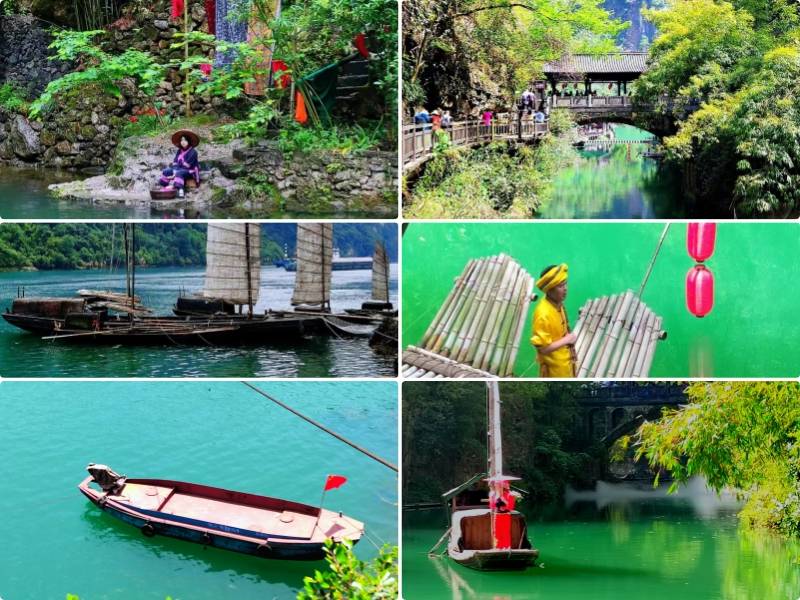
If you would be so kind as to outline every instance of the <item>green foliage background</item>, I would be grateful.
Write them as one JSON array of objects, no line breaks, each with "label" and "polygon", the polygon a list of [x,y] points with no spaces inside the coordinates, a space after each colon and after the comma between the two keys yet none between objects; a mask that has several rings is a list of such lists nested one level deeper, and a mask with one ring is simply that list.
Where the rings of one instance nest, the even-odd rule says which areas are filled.
[{"label": "green foliage background", "polygon": [[[0,269],[10,270],[32,268],[45,270],[99,268],[108,265],[112,255],[112,239],[114,239],[114,263],[124,264],[122,227],[118,225],[74,223],[54,224],[17,224],[5,223],[0,226]],[[148,224],[136,225],[137,259],[142,266],[184,266],[205,264],[206,226],[193,224]],[[395,224],[371,224],[343,223],[334,225],[334,243],[344,256],[371,256],[375,241],[384,240],[390,260],[396,261],[399,250]],[[262,262],[267,263],[283,255],[285,246],[292,255],[296,244],[296,226],[289,224],[264,224],[262,231]]]}]

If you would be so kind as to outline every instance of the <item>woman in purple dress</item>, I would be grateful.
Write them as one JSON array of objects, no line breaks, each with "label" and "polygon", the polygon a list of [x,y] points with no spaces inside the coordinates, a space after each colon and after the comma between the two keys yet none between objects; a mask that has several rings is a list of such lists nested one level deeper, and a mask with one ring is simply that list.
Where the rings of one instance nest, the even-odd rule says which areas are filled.
[{"label": "woman in purple dress", "polygon": [[172,187],[177,190],[178,197],[184,197],[186,181],[193,178],[199,186],[200,180],[199,157],[196,147],[200,144],[199,136],[192,131],[181,130],[174,133],[172,137],[172,143],[178,148],[175,157],[171,166],[163,170],[159,181],[162,187]]}]

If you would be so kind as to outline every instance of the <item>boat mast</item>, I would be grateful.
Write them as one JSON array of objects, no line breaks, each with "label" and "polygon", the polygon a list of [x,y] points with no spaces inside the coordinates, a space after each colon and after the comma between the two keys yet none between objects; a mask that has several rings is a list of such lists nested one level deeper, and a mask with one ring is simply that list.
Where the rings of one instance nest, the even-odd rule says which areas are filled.
[{"label": "boat mast", "polygon": [[493,480],[503,475],[502,437],[501,432],[501,406],[498,383],[495,381],[490,381],[486,383],[487,387],[487,413],[488,417],[487,440],[487,458],[489,478]]},{"label": "boat mast", "polygon": [[131,321],[133,319],[133,310],[135,307],[135,280],[136,258],[136,230],[135,223],[131,223],[131,287],[130,300],[132,312],[130,314]]},{"label": "boat mast", "polygon": [[245,237],[246,270],[248,305],[249,310],[248,319],[252,319],[253,313],[252,282],[251,264],[250,241],[249,223],[245,223],[245,230],[244,228]]}]

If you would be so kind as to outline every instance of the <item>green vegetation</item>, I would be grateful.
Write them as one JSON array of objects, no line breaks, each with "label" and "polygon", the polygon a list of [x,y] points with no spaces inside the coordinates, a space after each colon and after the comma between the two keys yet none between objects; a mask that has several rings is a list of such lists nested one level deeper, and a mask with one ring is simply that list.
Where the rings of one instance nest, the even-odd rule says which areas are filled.
[{"label": "green vegetation", "polygon": [[637,83],[636,94],[640,101],[658,103],[664,94],[674,98],[679,128],[677,134],[665,140],[670,159],[683,165],[691,173],[690,186],[700,202],[714,204],[741,217],[774,216],[782,217],[800,213],[800,188],[795,184],[800,172],[800,110],[796,101],[800,88],[800,6],[792,0],[672,0],[666,9],[644,13],[654,22],[659,33],[651,48],[651,68]]},{"label": "green vegetation", "polygon": [[356,557],[350,542],[335,543],[327,539],[325,552],[329,570],[323,571],[317,570],[314,575],[304,578],[304,588],[297,595],[297,600],[392,600],[398,597],[399,589],[397,556],[399,551],[396,546],[391,549],[387,546],[381,549],[378,556],[370,563],[362,561]]},{"label": "green vegetation", "polygon": [[9,112],[27,115],[30,107],[30,105],[25,93],[21,88],[13,83],[5,83],[0,86],[0,107]]},{"label": "green vegetation", "polygon": [[[65,224],[7,224],[0,227],[0,269],[11,270],[29,268],[43,269],[79,269],[107,267],[113,255],[115,264],[124,264],[123,229],[120,225],[75,223]],[[137,224],[137,262],[144,266],[184,266],[205,264],[206,225],[184,224],[154,224]],[[395,224],[340,224],[334,225],[334,243],[344,256],[371,256],[376,239],[386,242],[388,256],[395,261],[398,254],[396,228]],[[284,247],[293,255],[296,245],[296,226],[289,224],[264,224],[262,239],[262,261],[266,264],[284,255]]]},{"label": "green vegetation", "polygon": [[471,0],[411,0],[403,2],[404,58],[404,102],[407,113],[417,104],[453,107],[461,113],[473,102],[469,96],[475,87],[482,88],[495,97],[489,103],[511,106],[518,93],[540,73],[544,62],[560,57],[565,52],[605,52],[615,49],[614,37],[626,26],[610,18],[602,6],[602,0],[585,0],[579,3],[568,0],[537,0],[530,2]]},{"label": "green vegetation", "polygon": [[673,490],[693,475],[703,475],[712,488],[719,491],[726,487],[736,488],[748,500],[740,516],[744,525],[769,528],[791,536],[800,535],[800,392],[797,382],[715,382],[693,384],[686,390],[691,403],[682,409],[665,411],[661,420],[643,425],[637,436],[638,456],[647,458],[651,466],[665,469],[674,477]]},{"label": "green vegetation", "polygon": [[[601,446],[592,446],[579,439],[574,423],[580,422],[582,410],[577,401],[578,385],[554,385],[539,383],[518,383],[505,382],[500,385],[503,408],[504,471],[522,477],[519,486],[529,492],[526,501],[542,507],[560,499],[567,481],[578,487],[594,481],[601,475],[605,452]],[[486,470],[486,389],[484,384],[473,382],[440,384],[406,383],[403,387],[403,503],[438,501],[443,492]]]},{"label": "green vegetation", "polygon": [[[113,255],[115,264],[124,264],[123,229],[120,225],[96,224],[9,224],[0,227],[0,269],[34,268],[39,269],[78,269],[107,267]],[[144,224],[137,226],[137,258],[140,265],[147,266],[188,265],[204,264],[205,257],[205,227],[200,225]]]},{"label": "green vegetation", "polygon": [[574,152],[561,134],[572,125],[569,116],[563,111],[554,111],[551,118],[551,133],[535,145],[518,145],[508,142],[497,142],[474,149],[455,148],[441,142],[436,147],[435,154],[424,167],[424,173],[416,183],[411,194],[411,206],[407,207],[405,214],[410,218],[530,218],[547,201],[553,176],[559,167],[574,157]]}]

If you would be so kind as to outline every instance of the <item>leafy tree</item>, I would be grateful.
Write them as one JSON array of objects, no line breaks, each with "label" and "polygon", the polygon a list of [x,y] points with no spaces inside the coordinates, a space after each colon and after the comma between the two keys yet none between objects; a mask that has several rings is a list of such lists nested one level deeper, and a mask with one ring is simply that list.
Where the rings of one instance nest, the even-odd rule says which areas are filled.
[{"label": "leafy tree", "polygon": [[748,499],[741,516],[748,525],[774,528],[786,534],[800,535],[800,391],[796,382],[715,382],[693,384],[686,389],[690,403],[679,410],[666,410],[661,420],[644,424],[638,433],[638,457],[645,457],[653,467],[665,469],[674,477],[673,490],[693,476],[703,475],[711,487],[719,491],[726,487],[735,488]]},{"label": "leafy tree", "polygon": [[352,544],[348,541],[336,543],[329,539],[325,543],[326,560],[329,570],[323,571],[317,570],[313,576],[304,577],[304,588],[297,595],[297,600],[392,600],[398,597],[399,590],[397,556],[398,550],[396,546],[391,549],[387,546],[381,549],[377,557],[370,563],[359,560],[352,549]]}]

